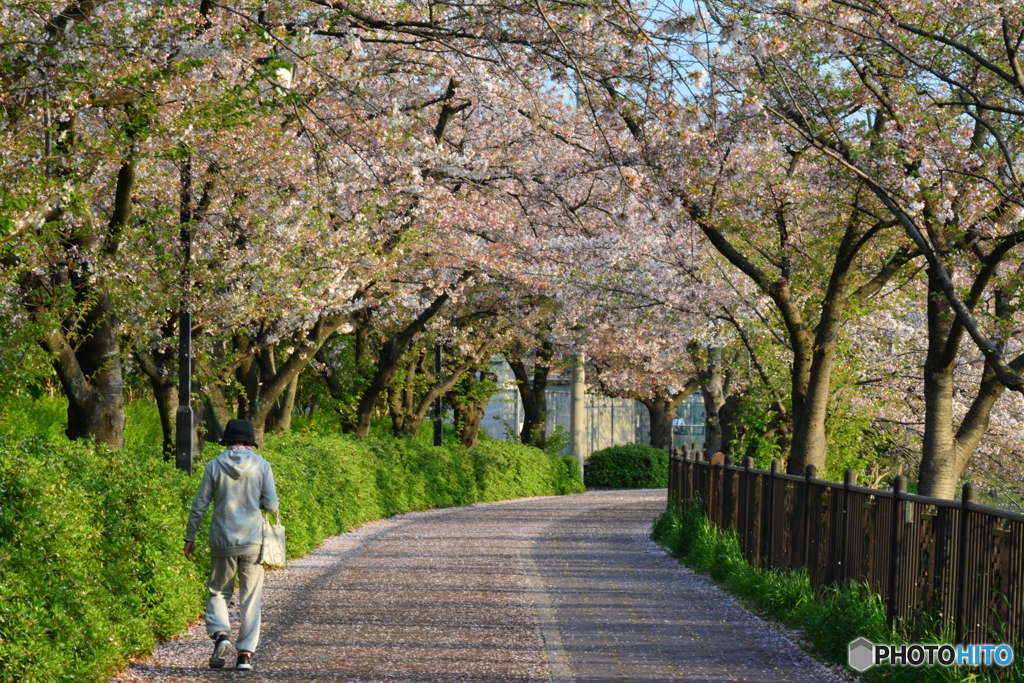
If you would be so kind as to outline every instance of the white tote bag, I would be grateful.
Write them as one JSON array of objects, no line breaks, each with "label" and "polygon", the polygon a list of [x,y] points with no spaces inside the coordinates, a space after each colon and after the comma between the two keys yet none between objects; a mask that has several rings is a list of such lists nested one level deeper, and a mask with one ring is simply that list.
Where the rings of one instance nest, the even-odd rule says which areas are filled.
[{"label": "white tote bag", "polygon": [[258,563],[270,568],[287,568],[287,562],[285,529],[280,520],[280,511],[276,513],[276,524],[271,524],[264,514],[262,529],[262,545]]}]

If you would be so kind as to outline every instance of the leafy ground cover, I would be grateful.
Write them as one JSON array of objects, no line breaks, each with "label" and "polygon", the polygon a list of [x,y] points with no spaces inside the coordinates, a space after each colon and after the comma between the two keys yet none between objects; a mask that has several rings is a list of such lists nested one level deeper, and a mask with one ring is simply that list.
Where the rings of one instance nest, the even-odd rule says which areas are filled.
[{"label": "leafy ground cover", "polygon": [[594,452],[590,457],[585,472],[586,486],[605,487],[624,489],[653,488],[663,488],[668,486],[668,454],[665,450],[637,444],[626,444],[611,447]]},{"label": "leafy ground cover", "polygon": [[[697,571],[708,574],[722,586],[741,598],[762,614],[801,631],[810,650],[826,660],[846,665],[849,643],[861,636],[875,643],[953,643],[951,635],[937,627],[926,627],[913,634],[891,629],[887,626],[884,607],[879,596],[872,593],[861,583],[853,582],[815,592],[805,571],[761,570],[743,558],[735,532],[721,530],[706,519],[699,505],[690,505],[687,512],[671,509],[662,514],[652,527],[651,536],[655,541],[669,549],[675,557]],[[914,667],[875,666],[860,675],[865,682],[934,683],[1005,681],[1024,682],[1024,668],[1018,655],[1013,665],[1007,669],[928,666]]]},{"label": "leafy ground cover", "polygon": [[[186,562],[181,553],[187,511],[199,479],[179,472],[158,457],[158,441],[134,441],[118,452],[90,443],[26,436],[12,428],[0,430],[0,682],[100,681],[127,662],[129,655],[150,650],[158,640],[177,633],[202,611],[209,554],[202,551],[195,562]],[[532,447],[488,441],[476,449],[437,447],[395,438],[354,439],[301,432],[294,435],[270,437],[261,452],[273,464],[292,556],[304,555],[326,538],[368,521],[404,512],[520,497],[582,492],[576,460],[547,454]],[[211,445],[196,462],[197,471],[221,449]],[[200,549],[206,546],[206,527],[196,539]]]}]

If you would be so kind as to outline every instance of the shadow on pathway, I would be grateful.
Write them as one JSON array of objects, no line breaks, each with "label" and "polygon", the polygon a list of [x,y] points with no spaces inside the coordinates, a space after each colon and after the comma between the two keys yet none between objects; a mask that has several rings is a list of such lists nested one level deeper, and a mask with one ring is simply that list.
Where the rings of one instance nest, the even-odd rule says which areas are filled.
[{"label": "shadow on pathway", "polygon": [[264,633],[254,672],[214,671],[205,668],[211,646],[200,623],[177,640],[160,645],[153,657],[133,665],[113,680],[146,682],[216,680],[286,683],[305,681],[424,683],[739,681],[754,683],[774,681],[824,682],[840,680],[703,578],[679,565],[645,537],[652,521],[664,508],[665,490],[649,491],[604,491],[572,496],[529,499],[410,514],[375,522],[331,539],[287,570],[268,573],[264,596]]}]

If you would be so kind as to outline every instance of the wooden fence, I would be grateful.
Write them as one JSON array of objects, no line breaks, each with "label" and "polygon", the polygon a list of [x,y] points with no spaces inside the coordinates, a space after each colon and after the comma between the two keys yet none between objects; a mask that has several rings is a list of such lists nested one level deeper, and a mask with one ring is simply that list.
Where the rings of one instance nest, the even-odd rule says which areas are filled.
[{"label": "wooden fence", "polygon": [[817,479],[812,465],[804,477],[782,473],[777,460],[768,471],[753,468],[750,457],[743,466],[732,466],[730,458],[717,454],[709,461],[699,449],[672,453],[668,495],[669,505],[684,507],[699,493],[707,517],[718,526],[736,531],[744,556],[765,568],[807,569],[814,589],[854,579],[862,581],[882,597],[890,623],[912,627],[926,617],[955,628],[956,643],[1024,643],[1024,515],[978,504],[973,484],[965,484],[961,502],[908,494],[906,477],[898,476],[891,491],[856,486],[854,470],[847,470],[844,484]]}]

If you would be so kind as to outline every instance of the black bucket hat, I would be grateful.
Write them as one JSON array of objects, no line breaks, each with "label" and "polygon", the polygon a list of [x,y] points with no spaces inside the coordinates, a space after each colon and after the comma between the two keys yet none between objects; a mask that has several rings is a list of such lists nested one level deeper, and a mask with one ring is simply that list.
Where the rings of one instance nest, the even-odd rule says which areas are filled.
[{"label": "black bucket hat", "polygon": [[250,421],[239,419],[230,419],[227,424],[220,442],[221,446],[236,443],[244,443],[251,446],[258,447],[255,438],[254,427]]}]

